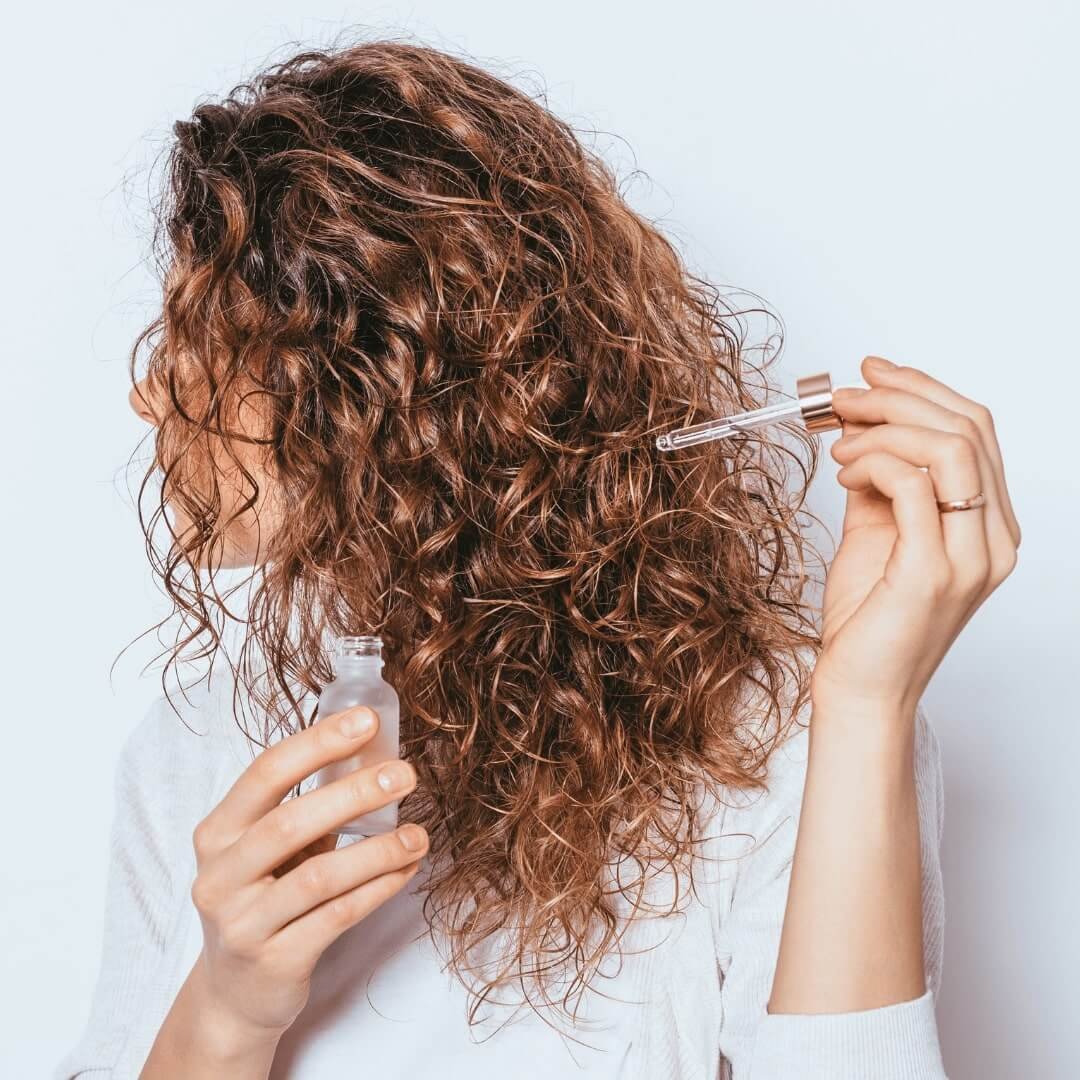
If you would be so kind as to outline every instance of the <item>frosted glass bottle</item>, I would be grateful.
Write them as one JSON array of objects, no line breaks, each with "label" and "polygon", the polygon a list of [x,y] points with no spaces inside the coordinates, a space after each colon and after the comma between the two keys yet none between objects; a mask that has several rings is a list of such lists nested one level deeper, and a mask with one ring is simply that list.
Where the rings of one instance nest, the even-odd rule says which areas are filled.
[{"label": "frosted glass bottle", "polygon": [[[347,636],[338,639],[333,663],[334,679],[323,688],[318,700],[318,715],[316,721],[357,705],[369,705],[379,716],[378,730],[372,738],[363,743],[356,754],[331,763],[316,772],[315,787],[325,786],[359,768],[400,756],[399,729],[399,698],[393,687],[382,679],[382,640],[377,636]],[[364,837],[396,829],[398,804],[396,800],[329,830],[336,835]]]}]

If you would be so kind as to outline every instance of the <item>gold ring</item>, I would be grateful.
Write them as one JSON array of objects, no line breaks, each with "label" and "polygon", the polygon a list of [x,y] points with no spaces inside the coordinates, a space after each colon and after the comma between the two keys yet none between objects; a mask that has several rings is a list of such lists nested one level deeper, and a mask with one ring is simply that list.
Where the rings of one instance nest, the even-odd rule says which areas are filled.
[{"label": "gold ring", "polygon": [[987,500],[984,493],[980,492],[976,496],[961,500],[938,500],[937,505],[941,513],[966,510],[977,508],[983,506]]}]

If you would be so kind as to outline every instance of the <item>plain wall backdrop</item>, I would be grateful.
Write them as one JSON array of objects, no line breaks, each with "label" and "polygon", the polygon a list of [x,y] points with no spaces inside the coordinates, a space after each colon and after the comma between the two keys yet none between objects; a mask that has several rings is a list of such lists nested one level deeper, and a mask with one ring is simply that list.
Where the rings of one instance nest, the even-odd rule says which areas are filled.
[{"label": "plain wall backdrop", "polygon": [[[1080,1076],[1077,903],[1078,619],[1076,435],[1078,286],[1077,5],[1071,3],[693,2],[511,5],[468,1],[373,5],[189,0],[182,4],[27,5],[6,23],[2,192],[3,566],[4,761],[1,955],[4,959],[0,1072],[13,1077],[43,1076],[84,1025],[99,961],[113,767],[119,746],[158,690],[157,672],[139,673],[158,651],[153,638],[138,641],[109,673],[117,652],[167,611],[150,578],[123,467],[145,429],[126,406],[128,347],[159,296],[148,258],[148,170],[173,121],[291,47],[330,41],[344,28],[409,34],[546,89],[551,107],[596,138],[623,175],[628,199],[673,236],[692,268],[719,284],[756,292],[783,318],[785,345],[775,376],[792,386],[796,376],[829,369],[836,383],[857,382],[860,357],[872,352],[925,369],[994,411],[1023,540],[1018,568],[969,625],[935,677],[924,701],[942,739],[946,773],[946,966],[939,1015],[950,1076],[986,1080]],[[843,502],[826,438],[811,505],[838,532]]]}]

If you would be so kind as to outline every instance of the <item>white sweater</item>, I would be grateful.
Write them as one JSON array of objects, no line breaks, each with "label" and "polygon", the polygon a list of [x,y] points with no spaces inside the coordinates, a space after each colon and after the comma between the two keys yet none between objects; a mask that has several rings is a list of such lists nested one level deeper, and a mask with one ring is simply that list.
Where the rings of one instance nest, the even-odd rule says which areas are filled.
[{"label": "white sweater", "polygon": [[[336,941],[317,966],[308,1005],[279,1045],[271,1077],[295,1080],[397,1080],[403,1078],[551,1080],[568,1076],[610,1080],[937,1080],[944,1078],[932,1002],[941,973],[943,904],[938,851],[942,818],[941,774],[936,740],[920,707],[915,762],[920,813],[927,992],[917,1000],[857,1013],[805,1016],[767,1014],[805,772],[806,731],[793,735],[771,760],[768,793],[731,792],[726,805],[714,804],[705,851],[723,860],[697,864],[695,897],[680,889],[680,913],[665,919],[639,917],[632,922],[621,963],[613,956],[571,1033],[554,1013],[549,1024],[530,1008],[487,1006],[481,1028],[468,1028],[466,989],[445,970],[436,936],[426,932],[418,891],[427,861],[406,889]],[[127,739],[116,770],[103,951],[87,1027],[52,1073],[53,1078],[137,1078],[165,1016],[201,949],[201,926],[189,892],[195,871],[191,834],[256,753],[232,720],[232,685],[216,677],[178,703],[183,722],[162,697]],[[655,884],[654,899],[674,895],[671,875]]]}]

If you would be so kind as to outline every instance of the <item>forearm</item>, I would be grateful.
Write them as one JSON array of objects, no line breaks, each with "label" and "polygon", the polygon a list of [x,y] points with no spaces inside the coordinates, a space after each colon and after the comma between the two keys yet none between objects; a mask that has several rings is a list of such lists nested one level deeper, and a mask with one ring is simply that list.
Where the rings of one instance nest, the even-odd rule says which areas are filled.
[{"label": "forearm", "polygon": [[769,1009],[773,1013],[834,1013],[870,1009],[919,997],[926,991],[923,959],[919,822],[913,763],[914,715],[878,710],[857,712],[849,707],[828,708],[815,704],[810,724],[809,755],[803,801],[782,935]]},{"label": "forearm", "polygon": [[255,1032],[227,1020],[222,1011],[213,1005],[202,988],[200,963],[197,961],[178,994],[157,1036],[145,1065],[140,1073],[140,1080],[170,1080],[181,1075],[187,1080],[265,1080],[269,1075],[280,1034]]}]

